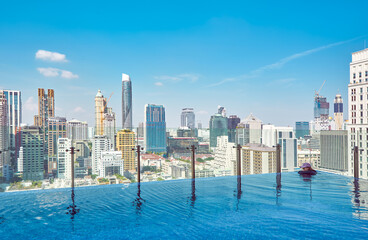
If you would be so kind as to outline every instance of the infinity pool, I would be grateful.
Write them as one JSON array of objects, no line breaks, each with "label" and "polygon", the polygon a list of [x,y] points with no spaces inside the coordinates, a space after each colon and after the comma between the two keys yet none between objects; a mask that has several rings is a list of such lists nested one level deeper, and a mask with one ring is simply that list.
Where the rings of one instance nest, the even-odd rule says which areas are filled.
[{"label": "infinity pool", "polygon": [[275,174],[252,175],[244,176],[240,180],[236,177],[206,178],[190,180],[163,181],[138,184],[89,187],[75,188],[74,206],[72,201],[70,189],[63,189],[0,193],[0,239],[138,239],[266,239],[368,239],[368,213],[367,208],[368,184],[364,182],[354,184],[352,178],[326,173],[320,173],[310,179],[304,179],[296,173],[284,173],[278,182]]}]

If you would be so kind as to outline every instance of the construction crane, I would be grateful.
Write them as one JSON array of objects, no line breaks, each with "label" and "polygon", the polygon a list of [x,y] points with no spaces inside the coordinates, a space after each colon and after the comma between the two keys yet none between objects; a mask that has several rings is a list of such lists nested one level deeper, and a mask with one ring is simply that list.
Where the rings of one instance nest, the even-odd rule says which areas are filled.
[{"label": "construction crane", "polygon": [[318,91],[315,91],[315,95],[316,97],[320,95],[319,94],[323,87],[326,81],[325,79],[322,85]]},{"label": "construction crane", "polygon": [[102,135],[104,130],[103,128],[103,124],[104,118],[105,120],[103,113],[104,115],[107,105],[109,102],[111,98],[114,93],[115,92],[112,92],[109,97],[107,101],[105,103],[101,111],[101,120],[100,124],[102,125],[100,125],[102,129],[102,133],[101,131]]}]

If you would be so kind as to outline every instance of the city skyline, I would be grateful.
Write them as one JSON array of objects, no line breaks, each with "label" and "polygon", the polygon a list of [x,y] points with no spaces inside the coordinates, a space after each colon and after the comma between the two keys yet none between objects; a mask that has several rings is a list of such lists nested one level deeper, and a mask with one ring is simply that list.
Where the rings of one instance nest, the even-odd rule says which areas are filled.
[{"label": "city skyline", "polygon": [[[0,26],[0,33],[8,37],[0,40],[0,70],[1,88],[22,91],[24,111],[23,122],[31,124],[36,113],[37,87],[55,89],[55,115],[88,122],[91,127],[94,121],[93,98],[99,88],[106,95],[116,91],[109,105],[116,111],[118,127],[122,121],[121,106],[121,92],[115,90],[121,88],[121,72],[130,75],[133,86],[133,127],[144,120],[144,105],[149,103],[162,104],[166,107],[168,127],[180,127],[181,108],[194,108],[197,121],[207,128],[210,116],[215,113],[217,105],[226,106],[229,115],[238,115],[241,119],[253,113],[266,123],[293,126],[296,121],[308,121],[312,119],[313,94],[326,79],[324,89],[320,92],[331,103],[338,92],[347,100],[346,84],[349,80],[349,73],[345,66],[351,61],[351,53],[363,49],[366,37],[359,27],[352,24],[354,18],[346,18],[343,22],[350,27],[335,31],[337,26],[319,20],[326,18],[326,12],[331,6],[325,3],[318,5],[312,20],[303,16],[295,19],[292,5],[286,13],[282,5],[270,3],[266,6],[253,3],[253,12],[242,12],[233,8],[214,6],[212,11],[203,11],[206,6],[201,5],[196,9],[184,8],[194,14],[194,19],[189,21],[185,16],[178,14],[173,16],[156,6],[144,11],[153,22],[126,20],[118,20],[118,11],[112,11],[111,16],[99,25],[93,19],[93,12],[83,14],[85,19],[92,19],[88,24],[74,13],[72,19],[62,16],[58,19],[51,18],[48,24],[39,24],[42,18],[35,15],[54,4],[38,5],[33,16],[25,14],[28,4],[24,3],[12,17],[5,12],[1,17],[5,19]],[[335,15],[329,16],[332,22],[341,23],[338,12],[346,13],[349,6],[334,6]],[[283,13],[277,15],[277,23],[262,20],[269,13],[268,19],[276,17],[273,9]],[[27,37],[29,43],[21,45],[14,43],[15,38]],[[153,9],[163,13],[160,18],[149,12]],[[171,17],[172,22],[159,25],[165,17]],[[355,18],[364,13],[354,8]],[[134,2],[125,7],[136,9]],[[10,4],[6,6],[11,10],[14,6]],[[78,29],[73,23],[78,22]],[[292,116],[289,109],[294,109]],[[63,9],[67,12],[74,9]],[[27,18],[27,26],[23,21]]]}]

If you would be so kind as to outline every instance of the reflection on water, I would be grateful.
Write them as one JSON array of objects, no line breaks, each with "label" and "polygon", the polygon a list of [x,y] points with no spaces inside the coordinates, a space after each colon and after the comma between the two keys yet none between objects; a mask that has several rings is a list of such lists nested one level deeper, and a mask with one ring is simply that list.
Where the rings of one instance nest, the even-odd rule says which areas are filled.
[{"label": "reflection on water", "polygon": [[79,210],[75,204],[75,197],[74,188],[72,188],[71,198],[72,202],[73,203],[69,206],[67,208],[68,211],[65,213],[68,214],[72,217],[69,217],[73,220],[75,215],[78,213],[79,213],[80,209]]},{"label": "reflection on water", "polygon": [[239,208],[239,203],[242,195],[241,182],[241,176],[239,176],[241,175],[237,176],[237,185],[236,196],[237,200],[236,209],[238,212]]},{"label": "reflection on water", "polygon": [[352,215],[359,219],[368,220],[368,191],[367,193],[368,187],[368,182],[357,179],[354,179],[353,183],[352,184],[353,189],[352,194],[352,199],[353,207],[355,210]]},{"label": "reflection on water", "polygon": [[300,176],[303,180],[304,182],[308,183],[309,188],[310,192],[310,200],[312,200],[312,186],[311,188],[312,184],[312,175],[306,174],[300,174]]},{"label": "reflection on water", "polygon": [[191,191],[190,204],[193,209],[195,204],[196,199],[196,195],[195,190],[196,192],[195,183],[195,179],[192,179],[191,186]]},{"label": "reflection on water", "polygon": [[281,173],[277,173],[276,176],[276,202],[277,206],[279,204],[278,202],[279,198],[281,195]]},{"label": "reflection on water", "polygon": [[137,185],[137,197],[133,202],[133,206],[135,206],[136,210],[136,214],[139,215],[141,215],[142,207],[144,201],[145,203],[145,201],[141,196],[141,185],[139,182]]}]

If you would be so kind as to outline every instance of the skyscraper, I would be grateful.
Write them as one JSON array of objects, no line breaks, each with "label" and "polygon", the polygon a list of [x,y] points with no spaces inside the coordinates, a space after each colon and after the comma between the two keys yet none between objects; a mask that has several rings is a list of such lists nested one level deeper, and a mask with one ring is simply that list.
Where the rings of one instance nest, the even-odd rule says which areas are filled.
[{"label": "skyscraper", "polygon": [[240,119],[239,117],[235,115],[231,115],[228,119],[228,141],[231,143],[235,143],[236,139],[236,128],[239,123],[240,123]]},{"label": "skyscraper", "polygon": [[344,123],[343,116],[343,100],[341,96],[341,94],[337,94],[334,101],[334,113],[335,127],[336,129],[334,130],[343,130],[343,121]]},{"label": "skyscraper", "polygon": [[124,160],[124,171],[132,170],[136,170],[135,152],[136,151],[132,150],[135,146],[135,133],[132,131],[128,129],[123,129],[119,131],[118,132],[116,138],[116,146],[117,150],[121,152],[122,157]]},{"label": "skyscraper", "polygon": [[112,110],[112,108],[107,108],[107,113],[104,114],[103,123],[103,135],[105,135],[110,141],[110,149],[108,150],[115,150],[115,141],[116,127],[116,123],[115,114]]},{"label": "skyscraper", "polygon": [[32,180],[34,181],[43,179],[44,165],[44,146],[45,142],[43,138],[44,138],[44,134],[40,127],[34,126],[28,126],[22,127],[21,134],[21,145],[23,149],[23,180]]},{"label": "skyscraper", "polygon": [[184,108],[183,110],[182,108],[181,119],[181,127],[187,127],[191,129],[194,129],[195,127],[195,114],[193,110],[193,108]]},{"label": "skyscraper", "polygon": [[101,92],[100,88],[98,91],[98,92],[95,97],[95,135],[103,136],[103,121],[104,113],[106,113],[106,99]]},{"label": "skyscraper", "polygon": [[49,117],[54,117],[55,115],[54,91],[53,89],[48,89],[46,94],[44,89],[39,87],[38,92],[38,115],[34,116],[34,125],[40,127],[41,127],[42,130],[46,131],[48,126],[47,122]]},{"label": "skyscraper", "polygon": [[0,91],[0,173],[3,171],[3,167],[10,164],[9,140],[9,133],[8,114],[8,106],[7,101],[5,95],[3,91]]},{"label": "skyscraper", "polygon": [[106,136],[96,135],[92,140],[92,173],[95,174],[99,174],[99,169],[101,162],[101,153],[105,151],[109,151],[110,145],[110,141]]},{"label": "skyscraper", "polygon": [[[368,48],[366,49],[352,53],[352,61],[350,64],[350,82],[348,86],[349,102],[349,121],[348,125],[349,135],[348,139],[349,141],[348,148],[350,149],[355,146],[365,150],[359,153],[360,157],[359,172],[360,170],[360,177],[367,179],[368,177],[368,154],[366,150],[368,146],[368,111],[367,113],[368,101],[367,97],[368,93]],[[348,174],[353,175],[353,153],[350,154],[348,167],[350,173]]]},{"label": "skyscraper", "polygon": [[122,76],[122,128],[125,129],[132,129],[132,90],[131,81],[129,75],[123,73]]},{"label": "skyscraper", "polygon": [[326,97],[321,96],[317,94],[316,95],[314,99],[314,118],[328,119],[329,115],[329,104],[327,101]]},{"label": "skyscraper", "polygon": [[62,117],[52,117],[48,118],[48,128],[47,132],[48,138],[47,137],[48,153],[48,160],[45,164],[44,168],[46,173],[52,174],[53,170],[56,174],[57,169],[58,139],[61,138],[66,138],[66,118]]},{"label": "skyscraper", "polygon": [[217,145],[217,137],[222,136],[227,136],[228,134],[228,128],[227,130],[228,125],[227,118],[222,115],[218,113],[212,116],[211,117],[209,122],[210,134],[210,147],[216,147]]},{"label": "skyscraper", "polygon": [[8,112],[7,110],[8,115],[9,133],[9,139],[10,143],[9,145],[11,156],[11,165],[14,167],[16,164],[16,160],[17,156],[20,146],[20,126],[22,122],[22,106],[21,93],[20,91],[8,90],[3,90],[3,92],[7,101],[8,107]]},{"label": "skyscraper", "polygon": [[146,151],[153,152],[157,153],[166,152],[166,130],[165,113],[165,109],[163,105],[147,104],[145,107],[145,130],[144,135]]}]

